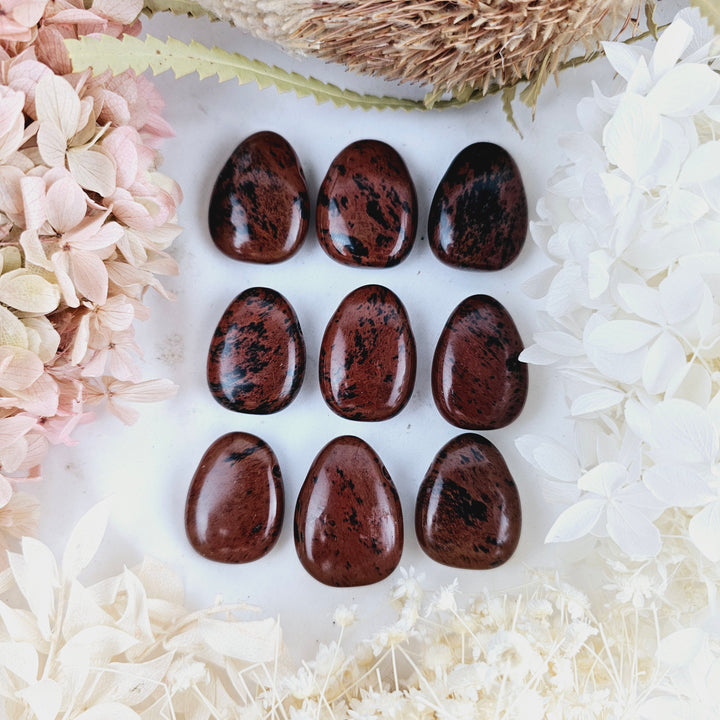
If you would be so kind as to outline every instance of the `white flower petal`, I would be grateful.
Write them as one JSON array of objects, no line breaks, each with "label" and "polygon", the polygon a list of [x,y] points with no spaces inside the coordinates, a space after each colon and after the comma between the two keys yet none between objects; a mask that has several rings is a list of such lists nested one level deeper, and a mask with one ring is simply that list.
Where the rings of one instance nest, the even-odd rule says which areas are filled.
[{"label": "white flower petal", "polygon": [[18,692],[17,695],[30,706],[37,720],[54,720],[58,715],[61,707],[62,699],[62,689],[56,681],[50,678],[46,678]]},{"label": "white flower petal", "polygon": [[699,550],[712,562],[720,562],[720,500],[711,503],[706,506],[696,515],[692,519],[689,524],[689,536]]},{"label": "white flower petal", "polygon": [[697,657],[706,641],[707,637],[706,633],[698,627],[680,629],[679,630],[663,638],[658,645],[657,656],[661,663],[674,667],[686,667]]},{"label": "white flower petal", "polygon": [[621,42],[603,42],[602,46],[608,61],[616,72],[627,81],[631,78],[641,57],[640,51],[626,44]]},{"label": "white flower petal", "polygon": [[655,77],[659,77],[675,66],[682,54],[690,44],[693,37],[693,28],[682,19],[676,19],[660,36],[653,52],[650,64],[650,69]]},{"label": "white flower petal", "polygon": [[103,703],[95,706],[76,716],[76,720],[140,720],[140,716],[132,709],[120,703],[113,702],[111,703]]},{"label": "white flower petal", "polygon": [[686,354],[680,342],[668,332],[663,332],[651,345],[646,358],[642,376],[642,382],[647,392],[651,394],[661,394],[667,389],[670,382],[676,374],[682,371],[686,364]]},{"label": "white flower petal", "polygon": [[712,492],[707,482],[696,472],[682,465],[665,463],[648,468],[643,475],[643,480],[645,484],[652,493],[656,497],[668,507],[695,507],[705,504],[712,496]]},{"label": "white flower petal", "polygon": [[579,339],[569,333],[560,331],[536,332],[533,338],[538,345],[556,355],[571,357],[578,357],[583,355],[584,351],[582,343]]},{"label": "white flower petal", "polygon": [[664,115],[683,117],[696,114],[712,103],[720,90],[720,77],[706,65],[698,64],[679,64],[668,71],[648,93],[647,100],[658,112]]},{"label": "white flower petal", "polygon": [[616,406],[624,399],[625,395],[620,391],[609,389],[600,389],[579,396],[572,401],[571,408],[571,414],[574,416],[579,416],[597,412]]},{"label": "white flower petal", "polygon": [[48,72],[38,82],[35,95],[35,102],[37,117],[41,124],[50,124],[59,129],[65,139],[71,138],[77,131],[81,107],[80,100],[76,92],[69,82],[62,77]]},{"label": "white flower petal", "polygon": [[545,539],[545,543],[560,542],[566,542],[578,539],[592,532],[604,511],[605,507],[605,501],[598,499],[584,499],[567,508],[556,520],[550,529]]},{"label": "white flower petal", "polygon": [[624,354],[642,348],[660,333],[660,329],[657,325],[631,320],[614,320],[599,325],[588,335],[587,342],[593,345],[601,351],[616,354]]},{"label": "white flower petal", "polygon": [[660,117],[655,108],[639,96],[629,95],[623,97],[617,110],[603,131],[603,144],[609,161],[625,172],[629,178],[637,182],[646,174],[655,161],[662,143],[662,128]]},{"label": "white flower petal", "polygon": [[627,482],[628,478],[628,472],[625,466],[617,462],[602,462],[583,475],[578,481],[578,485],[582,490],[594,493],[603,497],[610,498],[621,485]]},{"label": "white flower petal", "polygon": [[634,507],[621,504],[612,504],[608,507],[607,516],[607,530],[609,535],[625,554],[634,559],[653,557],[661,550],[661,540],[658,528],[642,514],[637,512]]},{"label": "white flower petal", "polygon": [[64,581],[73,581],[79,574],[90,562],[95,555],[105,533],[108,521],[110,508],[108,500],[97,504],[83,516],[75,526],[66,545],[62,560],[62,572]]},{"label": "white flower petal", "polygon": [[720,140],[717,140],[704,143],[694,150],[686,160],[680,173],[678,180],[680,184],[685,186],[703,183],[720,176]]},{"label": "white flower petal", "polygon": [[651,442],[656,451],[687,463],[709,465],[714,462],[718,452],[718,430],[712,425],[708,413],[696,405],[683,400],[671,399],[658,404],[651,412],[652,433]]}]

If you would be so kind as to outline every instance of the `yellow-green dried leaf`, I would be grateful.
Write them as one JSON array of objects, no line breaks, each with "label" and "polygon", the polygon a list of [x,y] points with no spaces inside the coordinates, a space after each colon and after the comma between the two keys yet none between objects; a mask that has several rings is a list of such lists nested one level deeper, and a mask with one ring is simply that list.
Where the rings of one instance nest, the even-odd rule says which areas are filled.
[{"label": "yellow-green dried leaf", "polygon": [[279,92],[294,91],[298,97],[312,96],[318,103],[331,102],[338,107],[344,106],[366,109],[414,109],[423,107],[422,102],[394,97],[365,95],[292,72],[215,47],[208,48],[193,40],[189,45],[170,37],[165,43],[149,35],[142,39],[127,35],[120,40],[104,34],[96,37],[85,36],[77,40],[71,39],[65,40],[75,71],[80,72],[90,68],[96,75],[108,70],[116,75],[130,68],[139,74],[150,68],[156,75],[171,69],[177,78],[196,72],[201,79],[215,75],[221,82],[234,78],[241,84],[256,82],[261,89],[274,85]]},{"label": "yellow-green dried leaf", "polygon": [[645,5],[645,15],[647,27],[656,40],[658,37],[658,27],[655,21],[654,16],[656,8],[656,0],[646,0]]},{"label": "yellow-green dried leaf", "polygon": [[35,313],[46,315],[57,308],[60,298],[59,288],[38,275],[23,269],[18,269],[0,276],[0,302],[22,312]]},{"label": "yellow-green dried leaf", "polygon": [[690,5],[698,8],[703,15],[713,27],[716,33],[720,34],[720,5],[717,0],[690,0]]},{"label": "yellow-green dried leaf", "polygon": [[507,120],[512,127],[517,131],[522,139],[522,134],[514,118],[514,114],[512,106],[512,101],[514,100],[516,93],[516,86],[506,86],[502,93],[502,107]]},{"label": "yellow-green dried leaf", "polygon": [[9,345],[28,349],[28,338],[25,326],[8,308],[0,305],[0,346]]},{"label": "yellow-green dried leaf", "polygon": [[2,272],[9,272],[22,267],[22,257],[19,249],[14,246],[8,246],[0,248],[0,268]]},{"label": "yellow-green dried leaf", "polygon": [[213,21],[219,21],[218,17],[198,3],[188,0],[145,0],[144,7],[145,14],[151,16],[159,12],[170,12],[176,15],[187,15],[191,17],[200,17],[207,16]]}]

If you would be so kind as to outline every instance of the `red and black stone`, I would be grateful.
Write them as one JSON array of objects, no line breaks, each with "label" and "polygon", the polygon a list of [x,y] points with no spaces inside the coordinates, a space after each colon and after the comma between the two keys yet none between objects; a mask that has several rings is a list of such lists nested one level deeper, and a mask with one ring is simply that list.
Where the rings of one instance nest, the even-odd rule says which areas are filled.
[{"label": "red and black stone", "polygon": [[208,386],[216,401],[231,411],[255,414],[270,414],[285,408],[297,395],[304,377],[306,356],[304,340],[297,317],[291,305],[281,294],[271,289],[255,287],[244,291],[232,301],[221,318],[213,336],[208,354],[207,371]]},{"label": "red and black stone", "polygon": [[247,433],[231,432],[217,439],[206,451],[193,477],[188,494],[185,512],[186,534],[193,548],[201,555],[211,560],[228,563],[246,563],[259,559],[270,551],[277,541],[281,530],[284,511],[284,495],[282,479],[276,456],[270,447],[258,437]]},{"label": "red and black stone", "polygon": [[440,261],[451,266],[470,269],[497,270],[504,268],[517,257],[525,241],[528,228],[528,208],[523,182],[518,168],[511,156],[501,147],[492,143],[482,142],[469,145],[457,155],[440,181],[432,201],[428,221],[428,235],[431,248]]},{"label": "red and black stone", "polygon": [[361,140],[351,144],[339,153],[333,161],[320,187],[316,211],[316,230],[321,246],[330,257],[346,266],[390,267],[398,264],[409,254],[415,238],[418,212],[415,187],[403,159],[390,145],[376,140]]},{"label": "red and black stone", "polygon": [[414,386],[416,371],[416,347],[407,312],[399,298],[391,290],[379,285],[367,285],[354,290],[341,303],[329,322],[321,343],[319,361],[320,388],[326,403],[337,414],[347,419],[365,421],[378,421],[387,419],[399,413],[407,404]]},{"label": "red and black stone", "polygon": [[303,170],[293,149],[285,139],[276,133],[265,131],[250,136],[238,145],[220,172],[212,192],[208,216],[210,233],[215,245],[226,255],[236,260],[265,264],[276,263],[287,259],[298,250],[306,234],[309,220],[309,198]]},{"label": "red and black stone", "polygon": [[501,454],[490,441],[476,434],[466,433],[453,439],[442,448],[433,461],[419,489],[415,513],[415,527],[419,544],[427,555],[439,563],[457,568],[474,569],[490,569],[503,564],[512,556],[518,544],[522,524],[520,499],[517,487]]},{"label": "red and black stone", "polygon": [[474,295],[463,300],[450,316],[439,338],[434,355],[431,374],[433,395],[437,408],[446,420],[457,427],[473,430],[486,430],[504,427],[517,418],[524,406],[528,390],[528,376],[527,365],[518,360],[524,346],[515,325],[506,309],[495,299],[486,295]]},{"label": "red and black stone", "polygon": [[398,566],[403,548],[403,521],[400,501],[395,487],[385,467],[372,448],[362,440],[353,436],[343,436],[333,440],[324,447],[313,462],[298,496],[294,519],[294,537],[296,550],[301,563],[310,575],[326,585],[341,587],[368,585],[385,579]]}]

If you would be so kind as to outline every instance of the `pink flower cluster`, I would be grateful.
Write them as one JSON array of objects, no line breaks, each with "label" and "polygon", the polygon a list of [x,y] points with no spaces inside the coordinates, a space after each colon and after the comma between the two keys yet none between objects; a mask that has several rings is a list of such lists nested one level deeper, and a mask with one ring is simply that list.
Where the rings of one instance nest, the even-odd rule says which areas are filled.
[{"label": "pink flower cluster", "polygon": [[[81,0],[0,0],[0,515],[12,507],[13,485],[20,480],[37,479],[49,443],[70,443],[74,427],[93,418],[88,408],[102,401],[127,424],[134,421],[138,412],[124,403],[160,400],[174,393],[175,386],[167,380],[142,381],[136,362],[141,353],[134,339],[133,321],[149,316],[142,299],[148,287],[167,295],[157,276],[177,274],[177,266],[166,251],[180,231],[174,220],[181,194],[177,184],[157,171],[159,141],[173,133],[161,116],[162,99],[149,81],[130,72],[117,76],[73,73],[63,40],[95,32],[115,36],[138,32],[142,0],[95,0],[88,10]],[[12,524],[0,519],[0,536],[13,533]]]}]

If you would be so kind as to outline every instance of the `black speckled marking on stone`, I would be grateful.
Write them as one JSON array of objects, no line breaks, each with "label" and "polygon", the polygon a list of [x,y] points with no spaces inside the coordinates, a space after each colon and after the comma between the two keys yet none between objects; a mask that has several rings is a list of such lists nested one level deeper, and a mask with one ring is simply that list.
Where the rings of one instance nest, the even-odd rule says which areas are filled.
[{"label": "black speckled marking on stone", "polygon": [[188,493],[185,512],[185,526],[188,539],[197,552],[208,559],[229,563],[242,563],[254,561],[267,554],[277,541],[281,530],[284,511],[284,493],[282,477],[276,456],[270,447],[258,437],[247,433],[231,432],[217,439],[206,451],[193,477]]},{"label": "black speckled marking on stone", "polygon": [[389,267],[399,264],[411,251],[417,228],[417,203],[415,187],[402,157],[390,146],[378,140],[361,140],[353,143],[340,152],[333,161],[320,187],[316,210],[316,231],[321,246],[332,259],[347,265],[374,267]]},{"label": "black speckled marking on stone", "polygon": [[232,259],[265,264],[279,262],[288,258],[298,250],[306,234],[309,221],[309,198],[304,173],[295,152],[286,140],[276,133],[265,131],[250,136],[238,145],[220,172],[212,192],[208,217],[211,237],[218,248]]},{"label": "black speckled marking on stone", "polygon": [[399,413],[409,401],[414,386],[417,360],[415,342],[407,313],[401,301],[391,290],[379,285],[368,285],[356,289],[343,300],[329,322],[321,343],[319,361],[320,388],[326,403],[337,414],[350,420],[371,421],[385,420]]},{"label": "black speckled marking on stone", "polygon": [[472,269],[498,270],[507,266],[517,257],[525,241],[528,228],[528,208],[523,182],[518,168],[511,156],[501,147],[492,143],[481,142],[470,145],[460,152],[452,162],[439,184],[432,201],[428,221],[428,233],[431,249],[442,262],[456,267]]},{"label": "black speckled marking on stone", "polygon": [[250,288],[239,295],[232,301],[220,320],[213,336],[208,354],[207,371],[208,386],[214,398],[229,410],[254,414],[270,414],[283,409],[294,399],[303,381],[305,369],[305,347],[302,332],[293,308],[281,294],[269,288]]},{"label": "black speckled marking on stone", "polygon": [[488,430],[506,426],[519,415],[525,403],[528,390],[528,366],[518,360],[524,346],[515,325],[506,309],[495,299],[486,295],[474,295],[463,300],[450,316],[439,338],[432,364],[432,391],[437,408],[447,421],[459,427],[472,430]]},{"label": "black speckled marking on stone", "polygon": [[333,440],[324,447],[313,462],[297,499],[294,518],[294,539],[298,557],[308,573],[324,584],[340,587],[365,585],[380,581],[389,575],[399,563],[403,546],[403,522],[400,501],[395,486],[381,460],[368,444],[355,436],[343,436]]},{"label": "black speckled marking on stone", "polygon": [[517,547],[522,525],[520,497],[515,483],[501,454],[490,441],[476,434],[467,433],[456,437],[445,445],[435,457],[419,489],[415,511],[415,527],[418,540],[425,553],[438,562],[453,567],[471,569],[487,569],[499,566],[508,560]]}]

